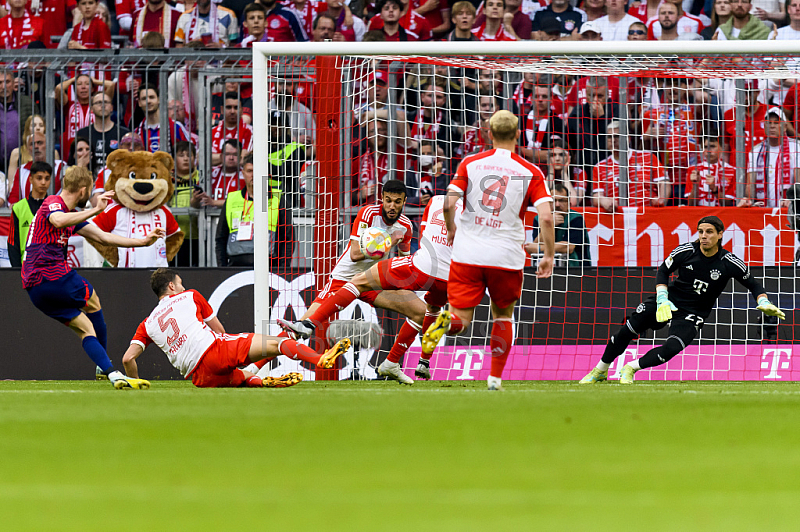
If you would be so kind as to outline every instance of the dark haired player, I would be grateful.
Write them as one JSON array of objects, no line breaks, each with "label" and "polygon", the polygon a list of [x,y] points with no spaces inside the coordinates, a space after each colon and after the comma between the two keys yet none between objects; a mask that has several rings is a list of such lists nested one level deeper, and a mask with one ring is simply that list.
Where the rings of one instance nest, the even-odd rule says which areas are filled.
[{"label": "dark haired player", "polygon": [[[407,256],[410,252],[410,245],[413,234],[413,225],[409,218],[402,214],[407,195],[405,184],[398,180],[388,180],[383,185],[381,193],[381,203],[363,206],[359,211],[353,223],[349,242],[335,265],[328,282],[312,303],[306,313],[301,317],[301,321],[293,322],[278,320],[279,324],[290,334],[296,337],[307,338],[313,335],[324,345],[327,320],[317,312],[324,300],[332,297],[355,278],[359,274],[367,271],[381,260],[366,257],[358,244],[362,234],[367,228],[376,227],[383,229],[391,235],[393,247],[397,246],[399,256]],[[357,298],[376,307],[400,313],[408,317],[408,322],[413,328],[412,339],[421,328],[426,309],[425,304],[412,292],[404,290],[378,291],[369,290],[359,293]],[[406,384],[414,383],[398,369],[389,376]]]},{"label": "dark haired player", "polygon": [[[738,256],[720,247],[724,228],[722,221],[717,216],[707,216],[700,219],[697,226],[699,239],[695,242],[683,244],[674,249],[658,269],[656,279],[656,296],[649,298],[639,305],[616,334],[612,336],[598,365],[579,382],[583,384],[590,384],[607,380],[609,366],[626,349],[630,342],[649,329],[659,330],[669,323],[669,335],[664,344],[648,351],[644,356],[623,366],[620,372],[619,384],[632,384],[637,371],[666,363],[691,343],[731,278],[735,279],[752,293],[758,304],[757,309],[768,315],[785,319],[785,314],[770,302],[761,284],[753,278],[746,264]],[[677,270],[678,276],[668,287],[669,277]]]},{"label": "dark haired player", "polygon": [[214,311],[202,295],[196,291],[185,289],[177,272],[167,268],[159,268],[151,276],[150,284],[159,301],[155,309],[138,327],[129,347],[123,357],[123,363],[129,376],[139,376],[136,360],[150,343],[155,343],[167,356],[170,362],[186,379],[191,378],[194,385],[200,387],[269,387],[280,388],[294,385],[302,381],[302,373],[291,373],[277,378],[271,377],[260,378],[240,368],[260,360],[270,360],[280,355],[314,364],[321,368],[331,368],[338,357],[350,347],[350,339],[342,339],[322,356],[309,348],[290,339],[248,333],[231,335],[226,333]]},{"label": "dark haired player", "polygon": [[123,247],[140,247],[152,245],[157,239],[166,236],[163,229],[155,229],[143,238],[134,239],[108,233],[87,222],[89,218],[103,211],[114,195],[113,190],[99,195],[96,207],[74,213],[75,207],[84,208],[91,197],[93,181],[91,173],[86,168],[72,167],[66,171],[61,194],[46,197],[29,226],[27,243],[22,260],[22,273],[23,285],[34,305],[46,315],[67,325],[81,338],[83,348],[103,374],[107,376],[116,389],[149,389],[148,381],[128,377],[115,370],[107,354],[107,332],[102,310],[98,296],[88,281],[71,269],[66,259],[68,238],[76,233],[96,242]]}]

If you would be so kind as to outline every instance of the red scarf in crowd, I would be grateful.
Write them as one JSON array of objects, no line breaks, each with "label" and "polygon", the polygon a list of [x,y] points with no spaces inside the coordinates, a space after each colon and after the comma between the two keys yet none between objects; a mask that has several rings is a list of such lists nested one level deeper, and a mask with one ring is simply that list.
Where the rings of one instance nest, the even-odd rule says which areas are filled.
[{"label": "red scarf in crowd", "polygon": [[411,138],[417,140],[429,140],[436,139],[443,116],[443,112],[438,110],[434,121],[430,124],[426,123],[423,116],[424,112],[420,110],[415,119],[411,132]]},{"label": "red scarf in crowd", "polygon": [[[788,136],[784,135],[775,170],[775,198],[778,203],[783,199],[783,191],[792,185],[793,181],[792,176],[792,169],[790,159],[791,154]],[[769,157],[770,147],[767,139],[762,144],[757,157],[756,164],[755,199],[767,201],[767,177],[769,170]]]},{"label": "red scarf in crowd", "polygon": [[4,28],[0,28],[0,35],[2,35],[4,49],[17,49],[28,44],[33,36],[33,29],[31,21],[31,16],[26,8],[23,16],[22,29],[19,35],[14,34],[13,29],[13,20],[10,12],[5,18]]}]

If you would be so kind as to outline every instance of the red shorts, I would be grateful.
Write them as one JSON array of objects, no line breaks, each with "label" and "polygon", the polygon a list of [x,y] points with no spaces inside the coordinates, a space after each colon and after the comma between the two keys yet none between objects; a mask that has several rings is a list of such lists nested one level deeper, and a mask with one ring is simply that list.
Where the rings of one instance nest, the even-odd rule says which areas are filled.
[{"label": "red shorts", "polygon": [[507,307],[519,299],[521,295],[523,280],[523,271],[471,265],[451,262],[448,286],[448,297],[451,307],[458,309],[467,309],[476,307],[481,301],[487,288],[491,299],[498,307],[503,308]]},{"label": "red shorts", "polygon": [[[312,304],[317,302],[321,302],[335,293],[345,285],[348,281],[339,280],[331,278],[320,293],[317,296]],[[359,298],[361,300],[372,305],[379,294],[379,291],[368,291],[361,294]]]},{"label": "red shorts", "polygon": [[238,367],[247,365],[251,362],[248,355],[255,333],[242,333],[244,334],[232,335],[226,334],[218,335],[216,340],[207,350],[191,374],[193,384],[198,387],[238,387],[246,380],[243,373]]},{"label": "red shorts", "polygon": [[415,267],[412,262],[412,257],[396,257],[386,261],[378,262],[378,270],[381,287],[385,290],[403,290],[418,291],[427,290],[423,299],[432,306],[443,307],[447,302],[447,282],[428,275]]}]

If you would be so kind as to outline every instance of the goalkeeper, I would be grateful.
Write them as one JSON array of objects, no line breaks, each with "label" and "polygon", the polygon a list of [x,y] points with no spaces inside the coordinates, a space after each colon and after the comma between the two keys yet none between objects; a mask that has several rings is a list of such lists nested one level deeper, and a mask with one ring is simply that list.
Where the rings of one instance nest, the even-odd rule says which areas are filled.
[{"label": "goalkeeper", "polygon": [[[785,314],[770,302],[761,284],[751,276],[749,269],[742,259],[720,247],[724,228],[721,220],[715,216],[707,216],[700,219],[697,225],[699,239],[695,242],[682,244],[673,250],[659,268],[656,277],[656,295],[640,304],[617,333],[610,338],[600,362],[580,383],[590,384],[607,380],[609,366],[626,349],[630,342],[649,329],[658,330],[669,324],[669,336],[663,344],[650,350],[642,357],[624,365],[620,372],[620,384],[632,384],[637,371],[666,363],[689,345],[703,325],[720,295],[732,277],[749,290],[757,300],[757,308],[765,314],[785,319]],[[677,271],[677,279],[667,287],[671,274]]]}]

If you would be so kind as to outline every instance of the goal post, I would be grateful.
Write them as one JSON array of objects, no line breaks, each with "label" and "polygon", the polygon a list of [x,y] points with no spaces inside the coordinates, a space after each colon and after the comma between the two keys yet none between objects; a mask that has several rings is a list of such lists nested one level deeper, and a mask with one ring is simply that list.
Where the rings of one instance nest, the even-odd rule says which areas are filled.
[{"label": "goal post", "polygon": [[[568,244],[550,281],[535,279],[536,253],[527,264],[524,289],[515,316],[515,336],[521,348],[512,354],[510,379],[574,379],[597,360],[609,335],[652,289],[655,269],[673,248],[696,237],[696,221],[705,213],[718,215],[726,225],[723,245],[746,261],[781,308],[795,308],[797,235],[778,196],[749,183],[759,176],[758,162],[770,157],[756,149],[767,141],[766,114],[781,106],[788,91],[783,80],[800,78],[800,57],[791,41],[527,42],[482,42],[256,43],[253,47],[253,108],[255,196],[255,326],[258,333],[277,334],[276,317],[298,318],[323,286],[348,241],[350,226],[359,207],[377,201],[382,180],[402,177],[410,188],[407,215],[418,224],[427,190],[439,194],[463,156],[488,144],[480,125],[485,114],[504,107],[518,114],[523,132],[519,148],[555,182],[566,182],[573,210],[584,222],[583,254],[575,257]],[[736,285],[728,287],[692,347],[662,370],[648,372],[655,379],[800,379],[782,364],[794,355],[798,330],[789,312],[786,324],[762,323],[751,297]],[[285,207],[310,226],[294,232],[298,239],[281,290],[269,284],[286,271],[270,272],[269,229],[276,203],[269,201],[270,179],[275,170],[270,161],[270,102],[286,81],[310,84],[305,102],[317,128],[307,150],[315,165]],[[435,379],[465,380],[485,377],[489,365],[481,346],[488,345],[490,314],[483,303],[468,336],[447,340],[432,362]],[[399,323],[359,302],[344,312],[345,318],[379,322],[385,333],[381,351],[353,355],[338,376],[373,376]],[[592,113],[587,95],[602,93],[616,110],[612,121],[588,115],[576,121],[570,111],[585,104]],[[631,345],[631,354],[641,354],[664,338],[662,331]],[[544,116],[535,112],[537,89],[544,87],[552,101]],[[764,206],[733,207],[749,194],[764,193]],[[534,212],[526,217],[526,241],[535,241]],[[403,361],[407,371],[415,366],[419,350],[415,345]],[[707,161],[718,142],[722,173]],[[275,296],[275,291],[296,290],[293,297]],[[296,107],[287,107],[296,129]],[[720,192],[723,177],[731,186]],[[550,131],[557,119],[561,131]],[[571,163],[555,160],[559,153]]]}]

